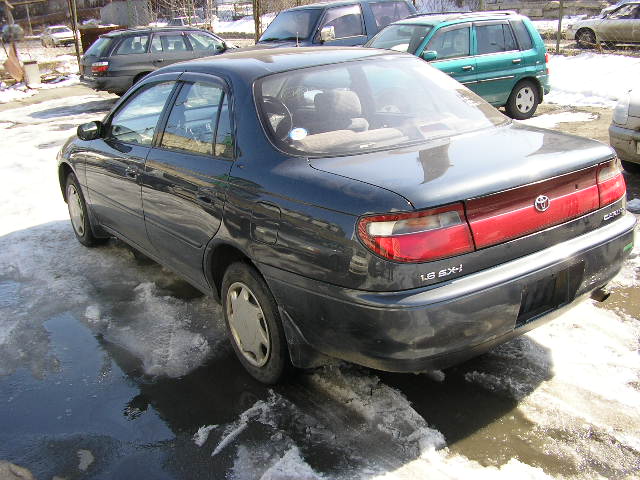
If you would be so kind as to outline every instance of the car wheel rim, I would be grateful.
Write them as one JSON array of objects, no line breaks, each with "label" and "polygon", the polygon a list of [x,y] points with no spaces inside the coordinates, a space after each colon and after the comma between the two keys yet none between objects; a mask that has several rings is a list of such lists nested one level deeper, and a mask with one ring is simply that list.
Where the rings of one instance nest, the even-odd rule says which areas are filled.
[{"label": "car wheel rim", "polygon": [[84,220],[84,213],[81,202],[80,196],[74,185],[69,185],[67,189],[67,200],[69,213],[73,227],[77,234],[82,237],[85,233]]},{"label": "car wheel rim", "polygon": [[263,367],[269,359],[271,347],[269,329],[262,308],[250,288],[241,282],[234,282],[227,291],[226,311],[230,329],[236,345],[243,356],[252,366]]},{"label": "car wheel rim", "polygon": [[516,106],[518,110],[522,113],[528,113],[533,107],[535,103],[535,96],[533,90],[529,87],[524,87],[517,92],[516,99]]}]

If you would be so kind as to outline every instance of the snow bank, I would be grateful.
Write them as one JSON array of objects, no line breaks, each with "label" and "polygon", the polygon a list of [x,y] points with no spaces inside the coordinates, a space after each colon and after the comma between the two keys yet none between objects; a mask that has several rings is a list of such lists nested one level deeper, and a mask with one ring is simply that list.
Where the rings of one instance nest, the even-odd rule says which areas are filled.
[{"label": "snow bank", "polygon": [[640,58],[617,55],[588,52],[573,56],[550,55],[549,68],[550,72],[551,92],[545,96],[545,101],[562,105],[591,106],[613,108],[619,98],[636,85],[640,76]]},{"label": "snow bank", "polygon": [[[253,34],[255,31],[255,26],[253,16],[247,16],[238,20],[232,21],[219,21],[214,24],[214,32],[229,33],[234,33]],[[270,13],[261,16],[261,25],[263,32],[268,25],[272,22],[276,15],[275,13]]]}]

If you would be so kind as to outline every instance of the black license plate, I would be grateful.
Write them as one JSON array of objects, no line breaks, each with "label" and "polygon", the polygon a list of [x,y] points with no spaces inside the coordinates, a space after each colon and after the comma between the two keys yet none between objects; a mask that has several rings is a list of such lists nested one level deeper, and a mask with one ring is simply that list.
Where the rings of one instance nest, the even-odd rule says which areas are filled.
[{"label": "black license plate", "polygon": [[567,269],[526,285],[523,290],[520,308],[516,323],[516,328],[520,327],[545,314],[567,303],[569,296],[569,270]]}]

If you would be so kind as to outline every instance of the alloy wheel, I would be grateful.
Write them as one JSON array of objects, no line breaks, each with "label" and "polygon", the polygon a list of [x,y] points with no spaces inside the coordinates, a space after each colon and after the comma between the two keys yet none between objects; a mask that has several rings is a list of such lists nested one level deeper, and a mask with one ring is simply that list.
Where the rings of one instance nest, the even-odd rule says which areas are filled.
[{"label": "alloy wheel", "polygon": [[85,234],[85,230],[84,211],[82,207],[80,195],[74,184],[69,184],[67,188],[67,203],[70,216],[73,227],[77,234],[81,237]]}]

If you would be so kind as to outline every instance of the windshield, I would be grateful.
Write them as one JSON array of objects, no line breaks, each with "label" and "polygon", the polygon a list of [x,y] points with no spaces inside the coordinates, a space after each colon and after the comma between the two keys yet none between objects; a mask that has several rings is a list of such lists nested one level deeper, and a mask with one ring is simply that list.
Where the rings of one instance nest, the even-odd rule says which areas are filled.
[{"label": "windshield", "polygon": [[400,25],[391,25],[385,28],[380,32],[365,45],[367,47],[387,49],[415,54],[427,34],[431,31],[433,27],[429,25],[408,25],[402,24]]},{"label": "windshield", "polygon": [[85,56],[94,56],[99,57],[103,55],[106,51],[112,40],[111,38],[105,37],[99,37],[89,48],[85,53]]},{"label": "windshield", "polygon": [[400,57],[393,54],[379,57],[327,66],[308,68],[268,76],[256,82],[255,89],[256,101],[262,121],[273,142],[282,150],[297,155],[319,156],[353,154],[424,142],[428,140],[491,127],[508,122],[507,118],[479,97],[448,76],[415,57]]},{"label": "windshield", "polygon": [[267,28],[259,40],[260,42],[269,41],[295,40],[297,39],[302,40],[307,39],[311,36],[312,30],[316,24],[321,13],[321,9],[305,9],[301,10],[292,10],[280,12]]},{"label": "windshield", "polygon": [[69,28],[65,27],[56,27],[58,28],[53,28],[51,29],[51,33],[72,33],[72,32]]}]

